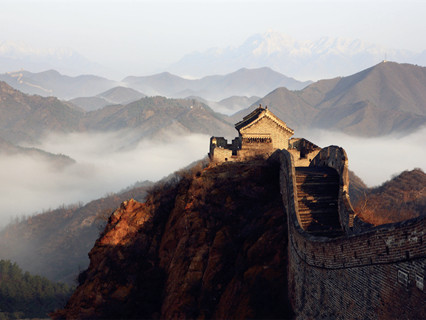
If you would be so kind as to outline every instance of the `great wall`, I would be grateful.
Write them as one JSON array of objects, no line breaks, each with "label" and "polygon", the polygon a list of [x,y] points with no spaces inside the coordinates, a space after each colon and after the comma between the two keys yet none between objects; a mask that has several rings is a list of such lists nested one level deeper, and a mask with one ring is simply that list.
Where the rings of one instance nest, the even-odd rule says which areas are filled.
[{"label": "great wall", "polygon": [[[297,317],[301,319],[424,319],[426,312],[426,295],[424,284],[426,273],[426,217],[421,217],[398,223],[374,227],[361,222],[352,208],[348,194],[349,181],[348,176],[348,158],[344,149],[334,146],[321,149],[304,139],[291,139],[285,134],[280,141],[280,147],[272,147],[275,136],[267,130],[290,131],[279,125],[268,110],[260,107],[235,126],[240,134],[229,146],[224,138],[211,138],[210,157],[213,162],[237,161],[254,156],[261,156],[280,163],[280,184],[283,203],[287,213],[289,245],[288,289],[291,303]],[[244,130],[247,126],[251,128],[248,136]],[[286,147],[282,147],[284,139],[289,139]],[[253,130],[256,123],[264,122]]]}]

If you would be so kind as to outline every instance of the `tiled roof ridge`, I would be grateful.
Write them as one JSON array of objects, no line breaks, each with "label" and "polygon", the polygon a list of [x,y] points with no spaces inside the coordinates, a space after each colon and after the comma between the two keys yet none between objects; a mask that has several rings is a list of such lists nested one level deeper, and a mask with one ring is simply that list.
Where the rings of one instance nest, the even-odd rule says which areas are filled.
[{"label": "tiled roof ridge", "polygon": [[278,125],[278,126],[291,133],[294,134],[294,130],[288,127],[287,127],[286,123],[273,114],[267,107],[264,108],[260,106],[243,118],[243,120],[235,124],[235,128],[239,131],[239,130],[248,126],[250,126],[258,121],[262,118],[266,116]]}]

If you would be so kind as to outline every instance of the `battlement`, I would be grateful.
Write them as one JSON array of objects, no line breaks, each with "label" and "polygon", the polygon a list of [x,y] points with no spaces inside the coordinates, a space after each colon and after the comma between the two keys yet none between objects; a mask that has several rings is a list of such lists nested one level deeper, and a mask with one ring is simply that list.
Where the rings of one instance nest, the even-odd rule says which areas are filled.
[{"label": "battlement", "polygon": [[332,146],[322,149],[304,138],[290,138],[295,132],[266,108],[259,107],[235,125],[240,135],[229,144],[223,137],[211,137],[209,157],[212,162],[241,161],[258,155],[280,163],[280,189],[287,216],[289,246],[288,290],[293,309],[299,319],[362,319],[391,318],[418,319],[425,318],[424,303],[426,296],[424,281],[426,277],[426,248],[424,244],[426,232],[426,217],[419,218],[398,223],[365,229],[359,227],[362,223],[357,219],[349,198],[348,158],[344,149],[337,146]]},{"label": "battlement", "polygon": [[[303,216],[300,199],[301,188],[297,176],[298,169],[290,152],[283,150],[278,151],[271,157],[271,161],[278,161],[280,165],[280,181],[282,197],[287,216],[289,244],[288,249],[289,253],[288,286],[293,308],[299,318],[367,319],[380,318],[392,318],[419,319],[425,317],[423,304],[426,298],[424,283],[426,275],[426,248],[424,244],[426,232],[426,218],[422,217],[398,223],[385,225],[359,231],[354,223],[354,214],[347,191],[349,186],[348,173],[348,160],[345,150],[336,146],[331,146],[321,150],[310,164],[310,168],[321,171],[321,167],[334,170],[338,175],[337,211],[330,211],[335,220],[327,220],[323,230],[313,229]],[[319,182],[316,188],[321,189],[326,187]],[[321,227],[317,220],[313,226]]]},{"label": "battlement", "polygon": [[263,108],[260,106],[245,117],[239,122],[234,125],[239,134],[230,144],[224,137],[211,137],[210,142],[209,158],[212,162],[219,163],[230,161],[241,161],[256,157],[261,157],[268,158],[275,150],[282,149],[288,149],[297,161],[299,165],[308,166],[310,161],[316,156],[320,149],[319,147],[305,139],[301,138],[290,138],[294,133],[293,129],[289,128],[285,123],[271,112],[267,107]]}]

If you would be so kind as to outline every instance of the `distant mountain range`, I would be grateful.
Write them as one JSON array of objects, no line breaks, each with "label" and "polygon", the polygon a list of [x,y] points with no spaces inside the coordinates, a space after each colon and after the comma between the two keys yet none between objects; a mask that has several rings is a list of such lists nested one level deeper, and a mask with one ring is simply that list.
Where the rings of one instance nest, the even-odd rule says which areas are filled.
[{"label": "distant mountain range", "polygon": [[[219,74],[224,75],[243,68],[253,69],[267,67],[286,75],[301,80],[316,80],[350,75],[384,60],[389,60],[426,66],[426,50],[419,52],[384,47],[357,39],[325,37],[317,39],[303,40],[295,39],[287,34],[275,31],[269,31],[263,34],[254,34],[242,42],[226,48],[217,47],[201,52],[188,53],[167,68],[161,67],[161,69],[186,78],[201,78],[206,76]],[[82,74],[91,74],[107,76],[121,74],[120,70],[113,70],[91,61],[70,48],[60,48],[40,49],[22,42],[5,41],[0,43],[0,73],[22,70],[28,70],[35,73],[53,69],[65,74],[75,76]],[[251,93],[246,96],[267,94]],[[74,98],[88,95],[79,95],[67,98]],[[199,95],[194,92],[186,95]],[[141,91],[148,95],[153,93]],[[242,94],[235,93],[228,96]],[[97,91],[94,95],[103,91]]]},{"label": "distant mountain range", "polygon": [[1,73],[24,69],[39,72],[46,70],[53,69],[59,70],[60,72],[72,75],[87,74],[101,74],[106,71],[104,67],[89,60],[75,51],[69,48],[60,48],[42,49],[36,48],[26,43],[10,41],[0,41],[0,71]]},{"label": "distant mountain range", "polygon": [[[11,86],[25,93],[36,94],[43,96],[55,96],[59,98],[68,100],[78,98],[99,96],[112,103],[127,103],[123,98],[116,100],[110,96],[119,94],[105,91],[118,87],[125,87],[137,90],[139,95],[158,96],[163,96],[171,98],[184,98],[190,96],[198,96],[210,100],[216,101],[228,98],[232,96],[263,96],[278,87],[286,87],[292,90],[300,90],[312,82],[301,82],[274,71],[269,68],[247,69],[243,68],[229,74],[209,76],[195,80],[186,79],[166,72],[150,76],[138,77],[134,76],[126,78],[119,82],[92,75],[85,75],[73,77],[63,75],[53,70],[37,73],[23,71],[0,74],[0,80],[5,81]],[[121,92],[121,96],[130,95],[132,100],[136,92]],[[99,101],[92,101],[100,106]]]},{"label": "distant mountain range", "polygon": [[391,62],[384,62],[350,76],[318,81],[299,91],[291,91],[285,88],[278,88],[267,95],[249,108],[241,111],[232,116],[233,122],[237,121],[256,107],[258,103],[267,106],[293,129],[310,128],[319,128],[344,132],[349,134],[361,136],[380,136],[393,133],[404,134],[415,131],[426,124],[426,68],[407,64],[399,64]]},{"label": "distant mountain range", "polygon": [[0,80],[5,82],[14,88],[28,94],[35,94],[46,97],[50,96],[54,96],[60,99],[70,99],[78,97],[84,97],[95,96],[119,85],[119,83],[108,79],[92,75],[84,75],[73,77],[64,75],[54,70],[50,70],[42,72],[36,73],[25,71],[10,72],[0,75]]},{"label": "distant mountain range", "polygon": [[164,95],[170,97],[178,97],[183,98],[189,96],[199,96],[203,98],[216,101],[233,96],[263,96],[278,87],[285,87],[291,90],[300,90],[312,82],[301,82],[274,71],[270,68],[262,67],[263,68],[252,69],[242,68],[234,72],[224,75],[219,75],[207,76],[197,80],[184,79],[166,72],[157,75],[144,77],[128,77],[122,80],[126,85],[149,95]]},{"label": "distant mountain range", "polygon": [[318,81],[301,90],[291,91],[284,87],[277,88],[259,100],[255,97],[249,98],[236,97],[220,101],[222,106],[244,101],[253,105],[229,117],[215,112],[203,102],[203,98],[181,99],[171,99],[163,97],[144,97],[126,105],[126,100],[130,101],[142,96],[142,93],[128,88],[114,88],[95,97],[108,101],[110,105],[88,113],[80,108],[52,97],[31,96],[15,90],[5,83],[0,83],[0,136],[10,142],[15,143],[22,141],[30,142],[38,139],[47,131],[59,132],[106,131],[126,129],[134,132],[134,139],[149,137],[163,138],[166,131],[176,134],[183,133],[199,133],[232,137],[237,133],[232,125],[260,104],[267,106],[293,129],[316,128],[339,131],[362,136],[379,136],[395,133],[402,135],[415,131],[426,124],[426,68],[412,65],[385,62],[347,77]]},{"label": "distant mountain range", "polygon": [[179,75],[198,76],[214,73],[228,73],[241,67],[256,68],[267,66],[277,71],[295,78],[315,80],[350,75],[386,59],[400,62],[416,64],[426,66],[426,50],[419,53],[383,47],[356,39],[338,38],[331,38],[325,37],[311,41],[299,41],[283,33],[271,31],[262,34],[257,34],[250,37],[242,44],[226,48],[213,48],[203,52],[195,52],[187,55],[169,67],[169,71]]},{"label": "distant mountain range", "polygon": [[88,130],[99,131],[132,130],[134,139],[151,138],[155,137],[162,138],[167,131],[173,134],[186,133],[198,133],[214,135],[233,134],[234,129],[225,116],[214,112],[210,107],[193,99],[170,99],[163,97],[146,97],[126,105],[111,105],[95,111],[87,112],[69,103],[61,101],[54,97],[43,97],[35,95],[28,95],[14,89],[4,82],[0,82],[0,137],[11,143],[27,142],[32,144],[49,132],[65,133],[70,132],[84,132]]},{"label": "distant mountain range", "polygon": [[101,93],[96,96],[90,97],[83,97],[71,99],[69,102],[81,108],[86,111],[91,111],[101,109],[106,106],[111,105],[119,104],[124,105],[138,100],[146,96],[145,95],[133,89],[120,86],[118,86]]},{"label": "distant mountain range", "polygon": [[167,138],[169,134],[175,135],[193,133],[198,133],[212,135],[233,135],[235,130],[224,115],[216,113],[206,105],[195,100],[185,99],[170,99],[163,97],[146,97],[126,105],[112,105],[96,111],[85,114],[82,118],[82,126],[88,130],[99,131],[131,130],[136,134],[133,139],[140,139],[148,137],[160,139]]}]

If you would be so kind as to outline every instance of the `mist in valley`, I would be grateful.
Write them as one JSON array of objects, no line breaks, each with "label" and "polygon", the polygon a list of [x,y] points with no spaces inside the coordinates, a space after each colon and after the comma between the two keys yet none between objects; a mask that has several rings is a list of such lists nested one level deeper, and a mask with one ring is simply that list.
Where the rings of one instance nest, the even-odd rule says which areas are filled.
[{"label": "mist in valley", "polygon": [[54,163],[41,158],[18,155],[6,156],[0,154],[0,227],[4,226],[14,219],[42,212],[46,210],[81,202],[85,203],[104,196],[109,193],[117,192],[137,182],[146,180],[155,181],[206,156],[208,151],[209,136],[196,134],[181,136],[171,136],[160,141],[146,140],[137,140],[133,133],[124,131],[109,133],[87,133],[51,134],[35,147],[56,154],[64,154],[75,160],[75,164],[64,167],[58,167]]},{"label": "mist in valley", "polygon": [[[64,205],[87,202],[104,196],[109,193],[118,192],[138,181],[150,180],[155,181],[206,156],[208,152],[209,136],[197,134],[181,136],[165,135],[162,140],[138,139],[134,132],[124,130],[119,132],[101,133],[87,133],[53,134],[46,136],[40,144],[33,146],[55,154],[64,154],[75,160],[75,164],[59,167],[53,162],[48,162],[44,159],[20,155],[0,156],[0,226],[4,226],[14,219],[38,213]],[[370,187],[379,185],[404,170],[410,170],[416,167],[426,171],[425,161],[426,151],[424,140],[426,128],[404,137],[389,136],[378,138],[363,138],[322,130],[308,130],[295,132],[297,137],[304,137],[320,146],[337,145],[345,149],[349,158],[349,167]]]},{"label": "mist in valley", "polygon": [[411,170],[415,168],[420,168],[426,172],[426,164],[424,160],[426,157],[426,146],[424,138],[426,135],[426,127],[409,135],[403,136],[392,135],[380,137],[363,138],[342,133],[323,130],[308,130],[296,132],[296,136],[308,139],[322,148],[331,145],[336,145],[344,148],[347,153],[349,160],[349,169],[353,171],[370,187],[378,186],[379,185],[405,170]]}]

